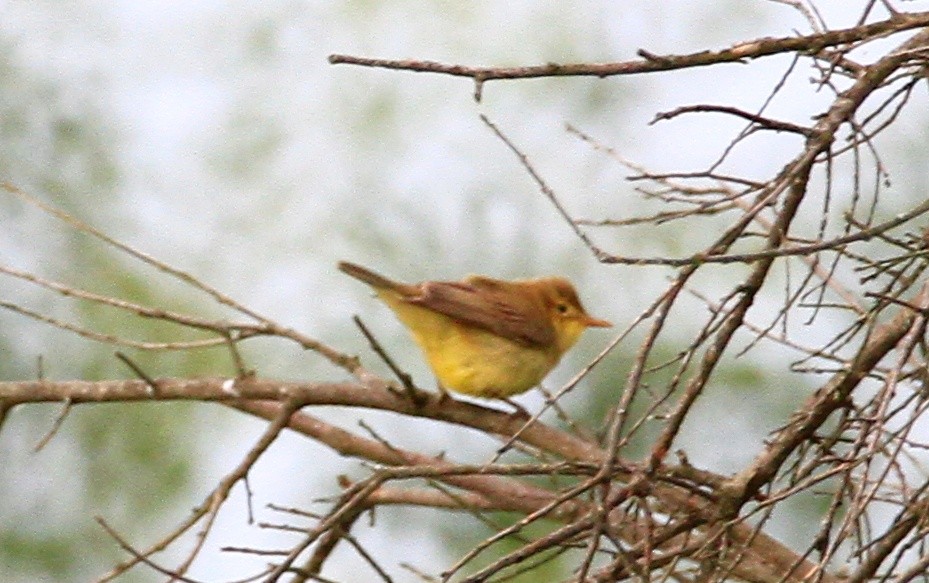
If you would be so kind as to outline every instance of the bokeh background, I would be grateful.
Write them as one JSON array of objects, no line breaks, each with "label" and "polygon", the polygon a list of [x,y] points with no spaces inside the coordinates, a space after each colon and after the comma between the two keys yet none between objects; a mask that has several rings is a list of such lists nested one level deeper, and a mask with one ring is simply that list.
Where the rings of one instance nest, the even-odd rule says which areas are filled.
[{"label": "bokeh background", "polygon": [[[624,218],[658,209],[625,180],[630,171],[565,130],[569,122],[628,159],[656,171],[704,170],[743,127],[722,116],[690,116],[649,126],[656,113],[687,104],[716,103],[757,110],[790,63],[786,57],[717,69],[603,79],[574,78],[489,82],[478,105],[468,79],[328,65],[330,53],[492,66],[627,60],[641,47],[659,55],[723,47],[742,40],[810,31],[797,10],[767,1],[469,2],[272,1],[259,3],[39,0],[0,2],[0,177],[142,251],[170,263],[270,317],[363,358],[369,367],[384,371],[350,320],[357,312],[424,388],[434,382],[397,322],[358,284],[335,271],[336,260],[351,259],[402,279],[457,278],[471,272],[510,278],[560,272],[575,280],[590,311],[625,328],[666,282],[668,269],[599,266],[531,181],[522,166],[477,117],[485,113],[525,152],[576,218]],[[57,404],[14,409],[0,432],[0,579],[11,582],[92,581],[125,557],[92,519],[101,515],[139,548],[154,542],[184,517],[257,440],[264,423],[217,406],[184,404],[78,406],[44,450],[32,452],[61,409]],[[205,297],[5,194],[0,195],[0,262],[125,299],[216,316],[227,314]],[[723,474],[737,468],[759,450],[763,438],[804,397],[812,380],[786,374],[787,352],[768,345],[729,365],[677,440],[694,463]],[[435,574],[489,533],[470,517],[401,509],[378,513],[375,527],[359,522],[356,533],[399,580],[418,580],[400,562]],[[132,377],[107,347],[6,312],[0,314],[0,379]],[[339,494],[335,475],[365,476],[366,468],[303,438],[285,434],[249,475],[259,522],[293,521],[265,507],[269,503],[325,511],[318,499]],[[359,419],[399,445],[470,462],[490,459],[498,444],[465,430],[358,410],[331,408],[314,413],[357,432]],[[294,536],[248,523],[244,490],[238,486],[190,576],[210,582],[253,574],[263,560],[219,550],[222,546],[286,547]],[[77,303],[4,277],[0,297],[71,321],[140,339],[175,340],[180,331]],[[684,254],[708,242],[720,224],[709,220],[699,229],[589,230],[602,248],[628,255]],[[929,165],[925,165],[926,116],[914,123],[898,124],[882,141],[901,200],[927,192]],[[634,333],[564,403],[592,429],[618,391],[637,337]],[[319,358],[279,342],[254,341],[244,353],[263,377],[330,380],[345,376]],[[726,171],[767,180],[801,145],[796,136],[764,136],[728,160]],[[131,352],[153,377],[232,373],[223,351],[148,355]],[[795,73],[769,114],[805,125],[832,97]],[[594,331],[545,383],[555,389],[610,341],[609,333]],[[323,574],[339,581],[369,581],[372,575],[350,549],[341,549]],[[786,540],[816,531],[801,500],[792,514],[773,517],[773,532]],[[832,28],[852,26],[864,2],[822,2],[820,9]],[[699,322],[686,319],[662,341],[669,356],[685,342]],[[702,281],[708,291],[723,290],[732,266]],[[181,545],[156,558],[169,567],[190,547]],[[121,581],[161,580],[140,567]],[[760,302],[753,313],[762,322],[777,306]],[[536,394],[519,398],[530,410],[541,402]],[[828,325],[809,336],[812,343],[835,329]],[[928,2],[913,1],[907,9],[926,9]]]}]

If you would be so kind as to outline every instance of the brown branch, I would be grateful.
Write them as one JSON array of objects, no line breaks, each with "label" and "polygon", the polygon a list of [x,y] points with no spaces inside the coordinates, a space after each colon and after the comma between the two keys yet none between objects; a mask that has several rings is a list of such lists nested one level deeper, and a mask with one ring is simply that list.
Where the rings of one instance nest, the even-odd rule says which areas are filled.
[{"label": "brown branch", "polygon": [[235,469],[224,477],[219,483],[192,512],[189,516],[167,535],[144,551],[136,554],[135,559],[119,564],[99,581],[109,581],[119,576],[139,562],[156,553],[165,549],[206,516],[206,524],[197,532],[196,542],[186,558],[176,570],[178,576],[184,574],[201,550],[221,507],[238,481],[243,480],[248,472],[258,459],[276,439],[289,423],[292,415],[299,407],[295,402],[284,402],[279,406],[275,416],[262,435]]},{"label": "brown branch", "polygon": [[[203,328],[217,332],[222,338],[170,347],[179,348],[211,346],[238,340],[250,336],[274,336],[288,339],[297,343],[306,350],[312,350],[364,382],[377,381],[376,377],[360,366],[357,357],[340,352],[317,340],[300,333],[292,328],[280,325],[188,273],[155,258],[102,232],[71,215],[28,194],[11,183],[0,183],[1,188],[66,224],[75,230],[90,236],[117,250],[206,294],[216,302],[251,318],[257,322],[244,325],[212,322],[157,309],[151,309],[115,298],[109,298],[53,282],[10,268],[3,268],[3,272],[58,292],[66,296],[70,295],[118,308],[132,311],[140,315],[195,328]],[[155,350],[163,346],[138,343],[84,329],[29,310],[11,302],[0,301],[0,307],[5,308],[95,340]]]},{"label": "brown branch", "polygon": [[[807,190],[807,181],[817,156],[828,149],[839,126],[852,117],[865,98],[907,60],[898,53],[927,42],[929,30],[924,30],[903,43],[899,50],[880,60],[871,67],[866,74],[836,99],[826,115],[816,125],[803,153],[786,167],[777,183],[789,186],[788,193],[767,239],[767,246],[772,251],[780,248]],[[737,305],[726,316],[724,325],[704,355],[698,372],[690,380],[666,427],[652,449],[650,467],[655,468],[664,458],[686,415],[705,385],[733,335],[740,327],[746,313],[764,282],[773,263],[774,255],[759,260],[741,288],[741,297]],[[745,491],[752,497],[763,481]],[[923,212],[929,211],[929,200],[917,209]],[[739,499],[739,507],[746,499]],[[776,187],[772,186],[771,191],[776,193]]]},{"label": "brown branch", "polygon": [[602,252],[598,253],[598,259],[607,264],[638,265],[661,265],[679,267],[712,263],[721,264],[747,263],[778,258],[811,255],[819,252],[837,249],[855,242],[868,241],[890,230],[907,223],[929,211],[929,201],[925,201],[912,209],[889,220],[862,230],[856,233],[812,244],[785,246],[752,253],[730,254],[701,253],[685,258],[645,257],[629,257],[612,255]]},{"label": "brown branch", "polygon": [[573,219],[559,200],[553,189],[549,186],[535,169],[525,154],[492,122],[485,115],[481,114],[480,118],[494,133],[515,155],[541,191],[552,204],[556,210],[577,236],[597,257],[606,256],[579,227],[577,222]]},{"label": "brown branch", "polygon": [[66,399],[63,404],[62,409],[56,418],[51,428],[36,444],[33,449],[33,453],[37,453],[41,451],[59,431],[68,415],[71,412],[73,403],[70,400]]},{"label": "brown branch", "polygon": [[912,531],[920,528],[921,522],[924,536],[926,518],[929,514],[929,498],[925,494],[927,486],[924,486],[921,490],[919,498],[902,510],[885,533],[876,540],[859,569],[848,579],[848,583],[863,583],[871,580],[882,563]]},{"label": "brown branch", "polygon": [[176,571],[166,569],[155,563],[148,558],[148,555],[137,550],[122,538],[103,518],[98,516],[94,518],[109,536],[115,540],[120,547],[128,553],[133,556],[134,562],[142,563],[148,566],[160,574],[168,576],[172,581],[175,580],[185,583],[201,583],[199,580],[191,579]]},{"label": "brown branch", "polygon": [[595,64],[584,63],[572,64],[549,63],[544,65],[513,67],[478,67],[447,64],[425,60],[396,60],[371,58],[332,53],[328,58],[329,64],[348,64],[360,66],[441,74],[471,78],[482,83],[490,80],[569,76],[586,76],[605,77],[657,72],[727,63],[741,63],[747,60],[784,53],[803,53],[814,54],[826,48],[858,42],[929,25],[929,12],[918,13],[899,13],[884,21],[843,29],[796,37],[762,38],[742,42],[725,49],[703,51],[686,55],[658,55],[642,50],[638,51],[643,60]]},{"label": "brown branch", "polygon": [[[801,444],[811,439],[815,432],[833,412],[848,405],[848,399],[852,392],[881,359],[896,346],[920,316],[910,309],[901,309],[891,321],[874,329],[869,335],[847,369],[836,374],[824,384],[801,410],[800,414],[771,441],[765,451],[754,460],[752,464],[723,485],[721,490],[725,495],[722,499],[725,503],[724,512],[731,512],[756,493],[761,486],[771,480],[788,456]],[[929,308],[929,284],[925,284],[914,303],[925,309]]]},{"label": "brown branch", "polygon": [[707,105],[680,106],[672,111],[657,113],[650,124],[665,120],[670,120],[685,113],[713,112],[720,113],[725,113],[746,119],[761,128],[778,132],[783,131],[794,133],[807,137],[811,136],[811,129],[791,123],[772,119],[729,106]]},{"label": "brown branch", "polygon": [[[208,521],[184,563],[171,575],[182,575],[201,548],[225,496],[285,426],[339,452],[386,465],[345,490],[344,494],[272,571],[270,581],[290,570],[302,577],[315,577],[356,518],[376,504],[416,504],[471,511],[476,517],[489,510],[512,510],[525,516],[510,526],[491,525],[495,532],[465,555],[446,575],[465,566],[492,544],[511,536],[523,545],[470,577],[477,580],[568,548],[587,549],[577,579],[608,580],[623,577],[677,576],[675,570],[697,565],[697,578],[732,577],[757,582],[836,581],[825,570],[875,505],[887,501],[902,506],[898,521],[881,536],[864,535],[855,549],[863,559],[854,577],[865,581],[916,544],[927,503],[907,482],[906,449],[923,447],[910,432],[925,404],[917,389],[904,399],[896,399],[906,382],[925,384],[924,328],[929,306],[929,286],[925,285],[912,301],[901,300],[925,279],[922,248],[907,257],[875,262],[844,247],[874,238],[893,241],[888,232],[929,211],[929,201],[881,224],[849,219],[840,237],[824,240],[838,187],[833,184],[833,164],[838,152],[851,152],[855,166],[851,213],[860,214],[860,154],[873,154],[879,177],[886,171],[870,138],[896,120],[910,98],[911,83],[860,120],[864,100],[923,65],[929,31],[922,31],[871,65],[850,64],[844,55],[863,42],[929,24],[929,13],[904,15],[890,10],[895,15],[882,22],[796,38],[760,39],[724,49],[680,56],[659,56],[640,50],[644,60],[625,63],[482,69],[419,61],[386,61],[333,55],[329,61],[472,77],[478,88],[488,79],[573,75],[620,75],[742,61],[785,51],[812,55],[822,84],[837,94],[834,102],[810,129],[762,117],[769,101],[754,114],[723,105],[674,109],[666,118],[688,111],[718,111],[738,115],[766,129],[793,131],[806,137],[805,148],[773,180],[763,183],[707,172],[688,176],[744,189],[699,192],[665,183],[670,192],[648,193],[660,202],[692,205],[691,210],[651,215],[652,223],[741,207],[744,212],[703,252],[684,259],[611,257],[597,248],[522,152],[486,118],[482,118],[513,153],[580,240],[604,263],[659,264],[682,268],[670,286],[629,328],[653,319],[608,421],[605,445],[538,422],[529,423],[491,408],[427,396],[417,405],[391,391],[392,385],[362,368],[358,359],[263,317],[190,276],[110,238],[56,209],[29,201],[77,229],[209,294],[214,300],[256,320],[245,324],[214,322],[103,297],[38,278],[5,272],[60,294],[192,328],[207,329],[229,346],[242,378],[154,379],[137,370],[141,380],[92,383],[39,381],[0,384],[0,407],[51,401],[70,403],[179,399],[213,401],[272,420],[261,440],[184,524],[152,549],[162,548],[206,516]],[[711,382],[738,332],[749,329],[745,316],[769,281],[776,259],[798,255],[811,262],[806,277],[794,291],[788,276],[784,304],[771,326],[782,321],[786,340],[788,313],[811,303],[818,309],[830,307],[807,286],[814,275],[828,284],[847,259],[869,265],[885,281],[874,306],[858,308],[855,322],[822,349],[839,362],[827,383],[772,437],[752,464],[731,479],[691,467],[682,455],[680,466],[666,467],[665,458],[694,402]],[[541,460],[547,455],[577,463],[463,465],[394,446],[371,429],[368,439],[296,410],[313,404],[369,408],[457,424],[518,442]],[[288,339],[318,353],[356,376],[358,383],[292,383],[247,376],[235,343],[257,334]],[[751,273],[711,306],[707,322],[681,354],[654,364],[681,292],[704,263],[744,263]],[[834,477],[843,483],[832,498],[832,513],[809,548],[797,553],[767,536],[761,529],[777,505]],[[817,167],[825,171],[823,218],[814,237],[789,232]],[[646,461],[631,464],[625,447],[647,421],[667,420]],[[35,313],[12,301],[0,306],[97,340],[127,342]],[[759,235],[748,230],[754,220],[765,226],[761,252],[728,254],[735,244]],[[650,396],[647,375],[669,363],[675,367],[669,383]],[[850,397],[869,377],[885,382],[866,406]],[[422,478],[437,490],[389,488],[390,481]],[[545,487],[519,478],[548,472],[567,479]],[[548,517],[561,523],[533,539],[526,528]],[[833,72],[854,71],[846,91],[835,89]],[[836,250],[831,268],[819,267],[817,252]],[[836,429],[825,439],[817,431],[839,411]],[[836,137],[843,126],[849,126],[850,144],[836,149]],[[301,570],[294,561],[314,544],[314,552]],[[754,127],[733,140],[718,164]],[[894,364],[880,366],[883,357],[896,349]],[[669,412],[667,403],[680,388],[684,393]],[[639,418],[629,431],[625,425],[632,409]],[[779,95],[791,67],[770,96]],[[377,570],[377,563],[360,547],[359,551]],[[777,214],[773,222],[760,221],[768,212]],[[622,334],[594,362],[618,345]],[[747,500],[760,502],[744,513]],[[871,214],[880,189],[875,185]],[[135,554],[143,563],[150,551]],[[593,558],[609,554],[600,565]]]},{"label": "brown branch", "polygon": [[[458,402],[444,403],[440,409],[432,400],[422,408],[416,408],[405,399],[399,399],[387,390],[373,390],[365,385],[350,383],[289,383],[252,378],[242,379],[157,379],[160,399],[210,400],[223,402],[269,419],[284,419],[278,400],[287,400],[293,405],[349,405],[379,408],[441,419],[499,433],[517,432],[523,423],[507,414],[468,403]],[[81,381],[0,383],[0,400],[16,403],[60,401],[69,394],[75,403],[148,400],[153,398],[145,381],[133,379],[124,381],[85,382]],[[455,465],[425,455],[402,451],[370,439],[361,438],[303,413],[296,413],[290,418],[289,427],[323,442],[344,454],[362,457],[391,465],[419,464],[436,467],[439,474]],[[505,477],[472,474],[445,476],[443,481],[479,495],[499,509],[528,513],[534,512],[553,501],[553,493]],[[535,424],[524,431],[522,439],[535,446],[571,459],[601,463],[603,454],[598,448],[541,424]],[[686,508],[691,512],[698,511],[708,518],[714,514],[710,505],[698,510],[691,495],[678,487],[656,485],[653,489],[663,511],[672,514]],[[765,554],[784,552],[794,561],[796,556],[771,539],[763,538]],[[570,516],[572,503],[558,509],[558,515]],[[732,536],[739,541],[739,530],[735,529]],[[697,477],[692,471],[679,475]],[[230,389],[234,389],[238,397],[230,396]]]},{"label": "brown branch", "polygon": [[[440,466],[446,462],[420,454],[389,447],[375,440],[361,438],[305,413],[298,413],[292,419],[291,428],[320,441],[344,455],[356,456],[391,465],[414,464]],[[539,512],[552,516],[570,517],[576,509],[552,515],[543,507],[556,502],[551,492],[540,490],[521,482],[515,482],[493,476],[472,475],[446,477],[445,482],[480,496],[496,509],[528,513]],[[734,541],[752,544],[747,556],[735,569],[735,573],[769,573],[767,577],[750,579],[772,583],[783,583],[785,570],[776,570],[785,565],[789,567],[798,561],[797,554],[772,538],[745,525],[737,524],[731,527],[730,535]],[[652,487],[659,511],[672,515],[680,513],[693,516],[697,524],[710,521],[716,511],[714,505],[698,503],[690,489],[667,485],[657,484]],[[725,481],[720,477],[688,466],[668,470],[669,482],[694,480],[711,488]],[[277,404],[265,401],[239,403],[234,406],[267,419],[273,418],[277,409]],[[641,540],[641,534],[634,529],[627,532],[628,540]],[[625,526],[613,519],[610,529],[619,529],[635,526],[631,524]],[[829,574],[823,574],[822,582],[829,583],[836,581]],[[535,432],[545,425],[540,425],[523,438],[539,437]],[[787,583],[799,583],[802,577],[794,574]],[[813,568],[804,562],[802,572],[808,572]],[[544,434],[543,440],[552,440],[551,434]]]}]

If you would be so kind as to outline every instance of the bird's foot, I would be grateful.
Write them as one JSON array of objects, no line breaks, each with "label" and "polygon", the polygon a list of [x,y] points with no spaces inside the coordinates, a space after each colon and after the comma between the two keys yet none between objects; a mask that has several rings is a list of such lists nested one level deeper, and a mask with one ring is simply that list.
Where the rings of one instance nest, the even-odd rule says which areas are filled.
[{"label": "bird's foot", "polygon": [[437,403],[439,406],[452,402],[456,401],[447,390],[439,383],[437,383],[437,392],[440,394]]},{"label": "bird's foot", "polygon": [[531,419],[532,415],[522,406],[518,403],[508,398],[501,398],[501,400],[512,406],[515,410],[511,415],[515,418],[525,417],[527,419]]}]

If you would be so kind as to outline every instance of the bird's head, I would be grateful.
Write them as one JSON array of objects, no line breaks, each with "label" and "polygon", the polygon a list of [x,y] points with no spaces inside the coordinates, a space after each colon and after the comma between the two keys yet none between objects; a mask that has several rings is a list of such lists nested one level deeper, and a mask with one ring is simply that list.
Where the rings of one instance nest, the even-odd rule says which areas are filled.
[{"label": "bird's head", "polygon": [[563,354],[574,345],[585,330],[590,327],[612,327],[611,322],[590,316],[585,310],[572,284],[565,279],[556,277],[535,280],[543,302],[556,332],[556,340],[559,352]]}]

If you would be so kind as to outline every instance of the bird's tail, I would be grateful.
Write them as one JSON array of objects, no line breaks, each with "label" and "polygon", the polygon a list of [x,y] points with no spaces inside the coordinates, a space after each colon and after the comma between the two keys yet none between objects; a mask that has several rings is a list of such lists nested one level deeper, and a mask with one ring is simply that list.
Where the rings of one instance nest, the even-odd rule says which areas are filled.
[{"label": "bird's tail", "polygon": [[349,262],[341,261],[337,264],[339,270],[369,285],[378,290],[392,290],[404,294],[409,293],[411,286],[394,281],[359,265]]}]

